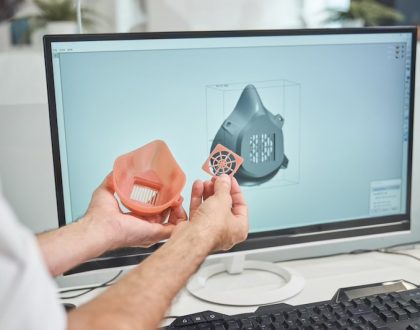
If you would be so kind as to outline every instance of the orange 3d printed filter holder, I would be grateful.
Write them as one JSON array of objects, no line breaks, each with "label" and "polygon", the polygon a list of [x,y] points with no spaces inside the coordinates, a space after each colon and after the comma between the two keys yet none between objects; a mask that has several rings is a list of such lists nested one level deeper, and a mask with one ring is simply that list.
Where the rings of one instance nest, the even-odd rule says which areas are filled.
[{"label": "orange 3d printed filter holder", "polygon": [[204,163],[202,167],[203,170],[212,176],[219,176],[225,174],[232,176],[238,171],[243,162],[243,158],[235,153],[229,149],[220,144],[218,144],[213,150],[208,158]]},{"label": "orange 3d printed filter holder", "polygon": [[132,212],[139,215],[146,216],[159,214],[167,209],[180,205],[184,199],[180,196],[186,182],[186,176],[174,158],[165,142],[159,140],[155,140],[131,152],[117,158],[114,163],[112,180],[115,191],[123,205]]}]

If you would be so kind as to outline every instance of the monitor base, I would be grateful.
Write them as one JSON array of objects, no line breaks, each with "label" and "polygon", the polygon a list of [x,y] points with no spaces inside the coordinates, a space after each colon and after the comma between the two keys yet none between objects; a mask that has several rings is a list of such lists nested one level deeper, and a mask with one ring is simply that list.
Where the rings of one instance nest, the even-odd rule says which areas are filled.
[{"label": "monitor base", "polygon": [[[238,306],[251,306],[275,303],[292,297],[299,293],[303,288],[305,283],[304,279],[301,275],[290,269],[284,267],[280,267],[278,264],[264,261],[245,260],[245,256],[241,255],[227,258],[221,263],[201,267],[199,271],[195,274],[187,284],[187,288],[190,293],[196,297],[203,300],[219,304]],[[210,278],[218,274],[226,272],[231,276],[230,280],[236,281],[235,276],[240,275],[245,270],[254,270],[272,273],[280,277],[276,286],[267,290],[263,288],[249,286],[238,290],[230,290],[223,288],[220,290],[215,290],[207,285]]]}]

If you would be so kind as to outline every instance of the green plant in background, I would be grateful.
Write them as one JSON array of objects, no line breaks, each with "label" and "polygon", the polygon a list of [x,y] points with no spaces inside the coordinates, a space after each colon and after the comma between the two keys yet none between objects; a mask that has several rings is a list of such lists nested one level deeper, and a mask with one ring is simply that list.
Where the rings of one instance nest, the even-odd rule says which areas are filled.
[{"label": "green plant in background", "polygon": [[[76,21],[77,17],[75,1],[73,0],[34,0],[34,2],[41,12],[33,18],[35,27],[40,27],[45,26],[48,22],[67,21]],[[98,16],[94,10],[88,7],[82,7],[82,22],[84,26],[89,27],[93,26],[97,17]]]},{"label": "green plant in background", "polygon": [[329,10],[330,16],[327,21],[332,22],[339,22],[353,20],[362,20],[366,26],[372,26],[379,25],[396,23],[400,22],[404,20],[404,15],[398,11],[388,6],[381,3],[376,0],[351,0],[351,3],[347,11],[343,11]]}]

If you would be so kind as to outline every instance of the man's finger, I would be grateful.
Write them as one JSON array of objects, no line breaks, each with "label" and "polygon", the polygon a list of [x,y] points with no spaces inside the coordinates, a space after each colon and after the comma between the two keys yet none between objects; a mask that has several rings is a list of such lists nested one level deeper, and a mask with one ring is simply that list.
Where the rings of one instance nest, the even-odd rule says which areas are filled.
[{"label": "man's finger", "polygon": [[112,172],[113,174],[112,170],[111,172],[107,174],[107,175],[103,181],[100,186],[100,188],[104,188],[113,193],[114,193],[115,189],[114,188],[113,181],[113,177]]},{"label": "man's finger", "polygon": [[209,181],[205,181],[204,183],[204,187],[203,200],[205,200],[214,194],[214,186],[213,182]]},{"label": "man's finger", "polygon": [[230,195],[232,181],[231,183],[231,177],[225,174],[223,174],[217,178],[214,183],[214,194],[219,196],[222,195]]},{"label": "man's finger", "polygon": [[169,223],[163,224],[159,224],[155,223],[153,224],[149,224],[153,226],[152,232],[150,234],[148,243],[150,244],[147,246],[150,246],[164,240],[168,239],[171,235],[175,227],[175,225]]},{"label": "man's finger", "polygon": [[127,215],[129,215],[139,220],[146,221],[152,223],[160,223],[164,222],[164,221],[168,215],[168,211],[164,211],[163,213],[154,215],[146,216],[137,214],[133,212],[124,213]]},{"label": "man's finger", "polygon": [[169,217],[168,223],[175,224],[175,225],[182,221],[186,221],[187,219],[187,215],[182,205],[179,206],[172,209]]},{"label": "man's finger", "polygon": [[231,191],[232,201],[232,213],[235,215],[241,215],[247,217],[248,213],[247,206],[247,204],[244,197],[242,191],[241,193],[240,187],[236,179],[233,176],[232,181]]},{"label": "man's finger", "polygon": [[174,230],[175,226],[174,224],[167,223],[163,225],[160,225],[160,227],[156,233],[154,237],[154,241],[157,242],[161,241],[170,237],[173,230]]},{"label": "man's finger", "polygon": [[190,208],[189,212],[190,216],[190,220],[192,218],[195,212],[200,206],[202,203],[203,198],[204,186],[203,182],[199,180],[196,180],[193,184],[191,193]]}]

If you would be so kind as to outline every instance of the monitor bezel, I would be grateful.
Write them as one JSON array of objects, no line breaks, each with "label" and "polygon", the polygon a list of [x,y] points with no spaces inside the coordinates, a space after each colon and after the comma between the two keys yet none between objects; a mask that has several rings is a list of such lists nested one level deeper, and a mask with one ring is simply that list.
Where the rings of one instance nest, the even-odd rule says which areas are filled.
[{"label": "monitor bezel", "polygon": [[[417,28],[409,26],[407,27],[380,27],[333,29],[260,30],[222,31],[155,32],[137,33],[99,34],[55,35],[44,36],[44,49],[52,148],[55,182],[58,223],[60,227],[66,225],[65,216],[57,117],[51,46],[55,42],[94,41],[168,39],[238,37],[279,36],[340,35],[344,34],[399,33],[411,33],[413,46],[411,51],[412,61],[410,86],[409,143],[407,162],[407,205],[405,214],[335,222],[330,223],[254,233],[250,233],[247,240],[237,245],[226,253],[253,250],[318,241],[330,240],[396,232],[403,232],[410,231],[411,227],[412,158],[413,146],[414,102]],[[126,248],[111,252],[85,263],[71,270],[68,274],[104,268],[110,268],[136,264],[155,251],[163,243],[158,243],[148,248]]]}]

